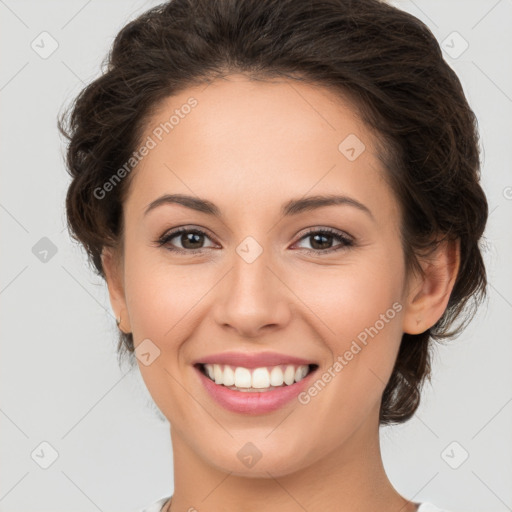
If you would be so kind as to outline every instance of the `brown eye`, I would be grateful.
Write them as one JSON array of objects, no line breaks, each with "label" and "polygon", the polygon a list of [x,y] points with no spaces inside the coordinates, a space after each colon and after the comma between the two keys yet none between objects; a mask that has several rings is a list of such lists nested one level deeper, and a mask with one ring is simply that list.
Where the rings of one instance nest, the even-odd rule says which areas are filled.
[{"label": "brown eye", "polygon": [[333,242],[333,236],[324,234],[315,234],[309,236],[313,249],[317,249],[321,250],[330,248]]},{"label": "brown eye", "polygon": [[[300,240],[308,240],[312,249],[306,248],[304,249],[308,252],[319,253],[330,253],[350,247],[354,245],[353,239],[342,233],[331,229],[324,229],[320,230],[314,230],[310,231],[303,236]],[[332,246],[335,241],[340,242],[336,245]]]},{"label": "brown eye", "polygon": [[213,247],[213,244],[209,246],[204,246],[205,241],[209,239],[208,235],[203,231],[195,229],[180,228],[163,235],[158,241],[158,246],[166,246],[169,250],[184,253],[190,253],[199,252],[209,247]]},{"label": "brown eye", "polygon": [[185,249],[193,249],[202,248],[200,247],[204,242],[204,235],[193,232],[185,233],[180,235],[180,242]]}]

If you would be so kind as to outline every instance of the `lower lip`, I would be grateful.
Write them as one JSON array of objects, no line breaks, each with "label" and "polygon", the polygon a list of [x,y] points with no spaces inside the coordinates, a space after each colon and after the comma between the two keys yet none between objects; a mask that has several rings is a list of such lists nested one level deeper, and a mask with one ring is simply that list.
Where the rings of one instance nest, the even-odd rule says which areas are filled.
[{"label": "lower lip", "polygon": [[219,385],[203,374],[200,368],[195,367],[206,390],[215,401],[225,408],[233,412],[248,414],[261,414],[271,412],[278,409],[298,396],[308,385],[316,369],[312,371],[302,380],[291,385],[286,385],[270,391],[258,392],[245,392],[233,390],[221,385]]}]

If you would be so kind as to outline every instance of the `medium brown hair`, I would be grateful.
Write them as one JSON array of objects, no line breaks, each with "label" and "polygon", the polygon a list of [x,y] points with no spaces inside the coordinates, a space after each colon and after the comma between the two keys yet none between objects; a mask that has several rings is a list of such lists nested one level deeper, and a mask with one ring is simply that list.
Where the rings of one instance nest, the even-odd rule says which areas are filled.
[{"label": "medium brown hair", "polygon": [[[456,336],[462,330],[486,292],[486,273],[479,245],[488,215],[487,201],[479,183],[480,175],[477,121],[467,102],[459,79],[443,58],[438,42],[427,26],[413,16],[378,0],[172,0],[149,10],[124,27],[116,37],[102,75],[82,90],[70,108],[59,120],[59,129],[68,138],[67,167],[72,178],[66,200],[68,227],[72,237],[83,245],[97,273],[105,278],[100,256],[104,246],[123,249],[122,205],[134,173],[129,174],[102,200],[93,193],[125,164],[140,143],[146,122],[162,100],[192,86],[234,73],[243,73],[252,78],[286,77],[331,88],[350,100],[379,142],[379,155],[401,209],[401,238],[407,270],[421,271],[418,258],[434,249],[441,239],[459,239],[461,259],[458,275],[445,312],[436,324],[417,336],[404,333],[393,372],[384,391],[380,411],[380,424],[403,422],[410,418],[418,407],[423,380],[430,377],[430,341]],[[118,354],[128,353],[134,365],[133,335],[120,333]]]}]

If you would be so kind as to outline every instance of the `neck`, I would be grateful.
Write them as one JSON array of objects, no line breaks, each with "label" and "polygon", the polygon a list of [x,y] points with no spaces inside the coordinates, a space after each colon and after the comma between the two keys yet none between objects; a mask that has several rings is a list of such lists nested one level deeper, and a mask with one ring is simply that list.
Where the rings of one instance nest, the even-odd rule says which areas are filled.
[{"label": "neck", "polygon": [[171,429],[174,460],[174,492],[170,509],[172,512],[180,510],[202,510],[230,512],[244,511],[253,512],[264,510],[268,512],[296,512],[301,509],[310,512],[330,511],[345,512],[395,511],[404,512],[415,512],[418,505],[403,498],[393,487],[388,479],[383,466],[380,449],[378,423],[373,422],[360,427],[351,438],[311,464],[290,474],[276,477],[271,470],[267,472],[268,477],[253,477],[235,476],[230,472],[214,467],[194,452],[184,438]]}]

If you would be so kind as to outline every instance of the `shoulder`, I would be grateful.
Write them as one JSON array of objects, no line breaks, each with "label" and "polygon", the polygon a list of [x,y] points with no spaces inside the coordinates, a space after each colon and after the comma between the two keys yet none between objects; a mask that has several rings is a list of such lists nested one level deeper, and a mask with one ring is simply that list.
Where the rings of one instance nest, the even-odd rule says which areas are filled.
[{"label": "shoulder", "polygon": [[418,512],[449,512],[449,511],[441,509],[431,503],[426,502],[422,502],[424,503],[421,503],[417,511]]},{"label": "shoulder", "polygon": [[138,512],[161,512],[162,508],[167,501],[169,500],[170,496],[165,497],[161,498],[160,499],[154,502],[142,509],[137,511]]}]

